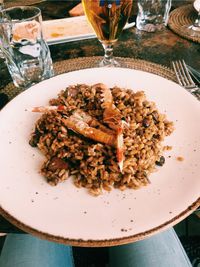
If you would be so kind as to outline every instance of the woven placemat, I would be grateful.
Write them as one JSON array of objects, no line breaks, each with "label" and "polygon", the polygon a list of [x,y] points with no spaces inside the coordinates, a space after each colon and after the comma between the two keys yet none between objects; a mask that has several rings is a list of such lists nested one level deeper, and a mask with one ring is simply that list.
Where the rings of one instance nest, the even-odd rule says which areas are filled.
[{"label": "woven placemat", "polygon": [[[164,66],[154,63],[143,60],[127,58],[121,58],[117,57],[116,59],[120,62],[123,67],[128,68],[140,70],[156,74],[170,80],[177,81],[174,72],[170,69]],[[76,70],[98,67],[98,64],[102,58],[103,57],[83,57],[81,58],[66,60],[60,62],[54,63],[54,67],[55,75],[59,75],[60,74],[65,73]],[[16,88],[13,83],[9,83],[5,88],[1,90],[1,92],[7,94],[10,100],[22,91],[20,88]]]},{"label": "woven placemat", "polygon": [[186,28],[188,26],[192,25],[197,17],[197,12],[194,8],[192,4],[188,4],[190,5],[184,5],[173,10],[170,14],[169,20],[168,23],[169,28],[177,34],[189,40],[200,43],[200,37],[191,36],[191,35],[187,33]]}]

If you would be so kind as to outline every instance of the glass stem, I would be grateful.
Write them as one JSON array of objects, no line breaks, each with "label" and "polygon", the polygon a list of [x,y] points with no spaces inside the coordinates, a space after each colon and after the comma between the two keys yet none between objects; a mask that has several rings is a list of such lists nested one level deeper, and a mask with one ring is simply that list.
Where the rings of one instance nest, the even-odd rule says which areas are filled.
[{"label": "glass stem", "polygon": [[106,65],[111,65],[113,62],[113,44],[104,44],[103,42],[104,54],[105,52],[104,56],[104,60],[103,60]]},{"label": "glass stem", "polygon": [[199,9],[197,18],[198,26],[199,28],[200,26],[200,11]]},{"label": "glass stem", "polygon": [[200,9],[198,12],[198,15],[195,21],[194,26],[196,27],[200,27]]}]

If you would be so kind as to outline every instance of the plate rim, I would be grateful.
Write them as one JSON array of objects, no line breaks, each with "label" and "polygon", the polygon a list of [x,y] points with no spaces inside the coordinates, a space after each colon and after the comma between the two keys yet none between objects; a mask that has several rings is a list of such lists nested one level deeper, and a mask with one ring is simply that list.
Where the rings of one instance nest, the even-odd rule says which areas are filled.
[{"label": "plate rim", "polygon": [[28,233],[38,237],[39,238],[67,245],[82,247],[101,247],[121,245],[142,240],[155,234],[165,230],[173,226],[194,212],[200,205],[200,196],[199,198],[179,214],[162,224],[146,231],[138,233],[134,235],[127,236],[118,238],[97,240],[90,239],[86,240],[80,239],[72,239],[60,236],[58,236],[48,233],[40,231],[25,224],[11,215],[0,206],[0,214],[12,224],[21,230]]}]

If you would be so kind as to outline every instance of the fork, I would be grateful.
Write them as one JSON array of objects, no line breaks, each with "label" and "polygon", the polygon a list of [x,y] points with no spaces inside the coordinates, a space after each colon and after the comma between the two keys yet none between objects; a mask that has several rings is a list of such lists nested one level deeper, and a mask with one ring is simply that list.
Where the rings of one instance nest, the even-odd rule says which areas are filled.
[{"label": "fork", "polygon": [[175,61],[172,61],[172,65],[178,81],[180,85],[181,85],[190,92],[194,95],[200,100],[200,89],[194,82],[187,68],[186,64],[184,60],[179,60]]}]

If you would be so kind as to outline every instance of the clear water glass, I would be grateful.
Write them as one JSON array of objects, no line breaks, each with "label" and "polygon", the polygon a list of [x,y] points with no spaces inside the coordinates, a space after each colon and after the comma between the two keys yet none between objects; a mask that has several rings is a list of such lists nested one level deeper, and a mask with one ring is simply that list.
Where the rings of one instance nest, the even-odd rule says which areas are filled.
[{"label": "clear water glass", "polygon": [[41,13],[40,9],[36,7],[31,7],[26,6],[22,7],[16,7],[5,9],[1,12],[0,31],[0,41],[1,51],[6,61],[7,66],[14,83],[18,87],[26,88],[45,79],[49,78],[53,76],[53,68],[52,61],[50,53],[49,48],[43,37],[42,26],[42,20]]},{"label": "clear water glass", "polygon": [[161,30],[166,26],[168,21],[170,9],[171,9],[171,0],[138,0],[138,12],[136,21],[136,25],[137,29],[148,32],[153,32]]},{"label": "clear water glass", "polygon": [[199,5],[199,10],[197,12],[197,16],[193,24],[192,24],[188,26],[187,24],[187,26],[185,25],[183,26],[183,30],[188,34],[193,37],[200,38],[200,7]]}]

